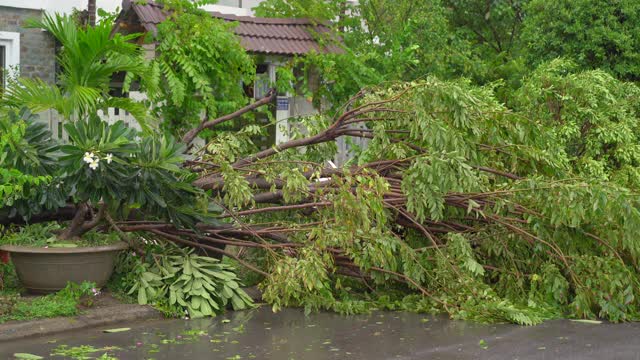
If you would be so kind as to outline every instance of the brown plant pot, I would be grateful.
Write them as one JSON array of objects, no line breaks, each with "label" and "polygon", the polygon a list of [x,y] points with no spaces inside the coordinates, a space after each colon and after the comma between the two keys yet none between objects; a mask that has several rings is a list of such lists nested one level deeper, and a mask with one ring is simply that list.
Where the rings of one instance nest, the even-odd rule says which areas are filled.
[{"label": "brown plant pot", "polygon": [[113,273],[116,254],[128,248],[128,244],[121,242],[110,245],[97,247],[59,248],[39,248],[9,245],[1,246],[0,250],[9,252],[17,274],[23,286],[31,293],[49,293],[57,291],[65,287],[68,282],[81,283],[85,281],[95,282],[97,287],[103,287]]}]

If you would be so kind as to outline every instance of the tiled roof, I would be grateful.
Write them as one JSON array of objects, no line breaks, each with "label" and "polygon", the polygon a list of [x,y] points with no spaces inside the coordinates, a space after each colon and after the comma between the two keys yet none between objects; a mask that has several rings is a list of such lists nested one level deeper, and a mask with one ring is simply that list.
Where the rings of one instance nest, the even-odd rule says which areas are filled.
[{"label": "tiled roof", "polygon": [[[238,23],[234,30],[236,34],[240,37],[241,43],[246,50],[253,53],[281,55],[302,55],[311,52],[341,53],[343,51],[340,47],[335,45],[321,46],[316,39],[324,35],[331,36],[328,27],[321,24],[317,24],[305,19],[283,19],[228,15],[216,12],[210,12],[213,17]],[[151,1],[143,3],[131,2],[131,9],[136,15],[141,25],[148,31],[156,34],[158,24],[165,20],[167,13],[163,10],[162,6]]]}]

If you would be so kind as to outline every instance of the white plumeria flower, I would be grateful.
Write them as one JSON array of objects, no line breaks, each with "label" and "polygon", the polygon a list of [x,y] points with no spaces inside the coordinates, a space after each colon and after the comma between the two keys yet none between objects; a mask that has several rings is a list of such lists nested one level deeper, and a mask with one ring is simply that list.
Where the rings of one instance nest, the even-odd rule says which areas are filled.
[{"label": "white plumeria flower", "polygon": [[109,164],[112,162],[113,158],[113,154],[110,153],[106,155],[105,159],[108,165]]},{"label": "white plumeria flower", "polygon": [[85,152],[83,159],[84,162],[91,164],[94,160],[95,155],[91,152]]},{"label": "white plumeria flower", "polygon": [[98,167],[99,159],[97,158],[93,160],[89,165],[89,166],[92,170],[96,170]]}]

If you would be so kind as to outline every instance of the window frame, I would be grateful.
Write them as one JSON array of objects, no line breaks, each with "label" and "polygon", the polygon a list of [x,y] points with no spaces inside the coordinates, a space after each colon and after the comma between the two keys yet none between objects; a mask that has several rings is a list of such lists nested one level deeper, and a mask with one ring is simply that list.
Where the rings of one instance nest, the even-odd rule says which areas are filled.
[{"label": "window frame", "polygon": [[1,70],[7,70],[6,76],[3,77],[5,83],[0,85],[2,88],[6,87],[7,78],[19,76],[20,56],[20,33],[14,32],[0,31],[0,46],[5,47],[5,69]]}]

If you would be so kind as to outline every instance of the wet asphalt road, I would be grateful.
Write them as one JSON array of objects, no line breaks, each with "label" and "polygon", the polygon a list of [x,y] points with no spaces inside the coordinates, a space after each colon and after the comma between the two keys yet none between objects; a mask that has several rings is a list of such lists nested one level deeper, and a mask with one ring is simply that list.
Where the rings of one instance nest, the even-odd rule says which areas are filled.
[{"label": "wet asphalt road", "polygon": [[[523,327],[509,324],[485,325],[414,314],[381,312],[365,316],[343,316],[327,313],[313,314],[307,317],[299,310],[290,309],[274,314],[267,306],[253,311],[231,313],[212,319],[187,321],[181,320],[159,320],[92,329],[47,337],[0,343],[0,359],[12,359],[14,353],[30,353],[53,359],[61,359],[65,357],[49,355],[64,345],[69,347],[88,345],[104,349],[89,355],[94,359],[107,352],[118,359],[165,359],[170,360],[193,359],[296,359],[313,360],[336,359],[541,359],[640,359],[640,323],[614,324],[590,324],[568,321],[551,321],[535,327]],[[116,333],[102,333],[103,329],[128,327],[132,330]]]}]

